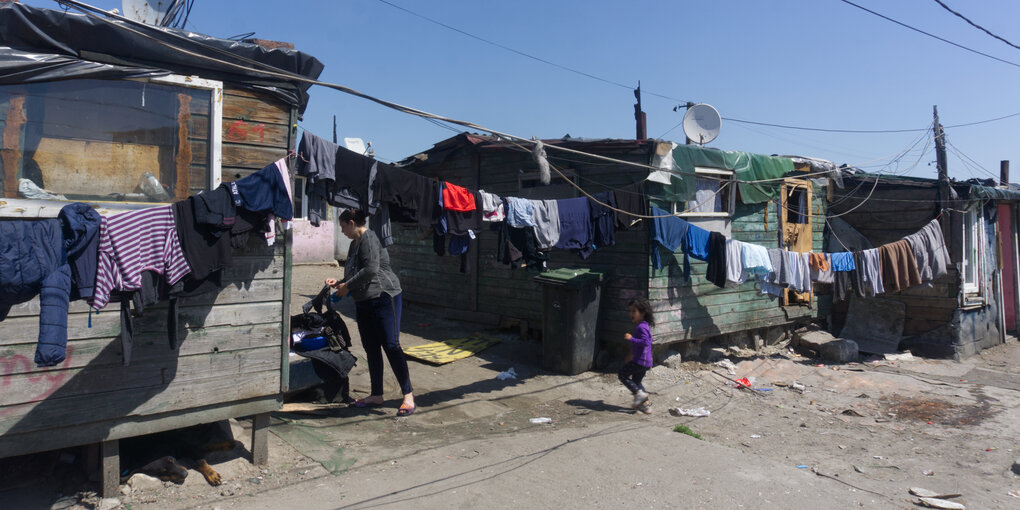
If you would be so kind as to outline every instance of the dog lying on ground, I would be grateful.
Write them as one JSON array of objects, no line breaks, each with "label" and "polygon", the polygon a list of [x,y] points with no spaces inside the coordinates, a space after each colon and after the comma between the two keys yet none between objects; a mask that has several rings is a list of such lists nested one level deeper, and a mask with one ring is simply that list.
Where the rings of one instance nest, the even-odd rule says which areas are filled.
[{"label": "dog lying on ground", "polygon": [[221,475],[210,466],[204,457],[211,452],[233,450],[239,443],[234,440],[227,420],[120,440],[122,483],[136,473],[141,473],[178,484],[182,484],[188,475],[188,466],[201,473],[210,485],[217,486],[223,482]]}]

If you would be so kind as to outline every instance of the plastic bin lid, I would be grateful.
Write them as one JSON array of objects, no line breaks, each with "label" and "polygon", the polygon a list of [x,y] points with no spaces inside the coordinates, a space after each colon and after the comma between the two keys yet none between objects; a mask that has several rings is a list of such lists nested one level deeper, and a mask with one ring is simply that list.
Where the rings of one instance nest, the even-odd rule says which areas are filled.
[{"label": "plastic bin lid", "polygon": [[534,281],[545,284],[562,285],[577,285],[598,284],[604,277],[604,273],[586,268],[560,268],[544,272],[540,275],[533,278]]}]

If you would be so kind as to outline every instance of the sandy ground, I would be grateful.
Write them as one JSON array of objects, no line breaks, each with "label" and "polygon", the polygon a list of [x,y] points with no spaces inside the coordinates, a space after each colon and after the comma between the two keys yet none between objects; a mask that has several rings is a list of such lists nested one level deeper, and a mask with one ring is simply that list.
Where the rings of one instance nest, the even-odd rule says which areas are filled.
[{"label": "sandy ground", "polygon": [[[401,340],[404,346],[481,332],[502,338],[501,343],[472,357],[441,366],[410,363],[419,409],[412,417],[395,418],[400,393],[387,367],[387,406],[376,410],[345,408],[273,415],[269,465],[259,468],[248,463],[249,420],[232,421],[235,436],[245,446],[209,459],[226,481],[212,488],[195,471],[181,487],[168,483],[125,489],[119,501],[126,508],[387,508],[411,503],[420,508],[518,508],[635,506],[669,508],[914,508],[910,486],[962,495],[954,500],[973,508],[1020,508],[1020,479],[1009,470],[1019,456],[1020,344],[1014,339],[962,362],[946,360],[875,361],[833,366],[799,355],[781,343],[760,352],[730,352],[735,369],[692,361],[652,368],[645,381],[654,402],[652,415],[635,414],[629,407],[630,395],[611,373],[590,372],[574,376],[554,375],[538,369],[542,346],[508,332],[432,317],[411,305],[405,308]],[[28,480],[0,485],[0,496],[13,508],[89,507],[99,503],[86,482],[69,475],[59,484]],[[296,267],[293,305],[296,309],[339,269],[322,266]],[[23,461],[60,473],[69,460],[44,454]],[[364,396],[368,387],[367,368],[357,366],[351,380],[354,396]],[[707,417],[675,417],[668,412],[670,407],[709,409]],[[735,388],[730,378],[753,377],[752,389]],[[342,309],[354,334],[353,304],[344,299]],[[518,378],[499,381],[497,374],[513,367]],[[673,431],[684,424],[702,439]],[[532,424],[536,417],[551,418],[551,424]]]}]

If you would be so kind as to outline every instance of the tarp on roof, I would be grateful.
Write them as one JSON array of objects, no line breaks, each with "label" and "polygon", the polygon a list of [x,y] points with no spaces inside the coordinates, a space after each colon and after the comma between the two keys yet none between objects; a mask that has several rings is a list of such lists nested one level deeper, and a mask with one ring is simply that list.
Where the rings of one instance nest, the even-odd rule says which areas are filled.
[{"label": "tarp on roof", "polygon": [[216,38],[182,30],[130,24],[124,22],[55,10],[35,8],[19,3],[7,3],[0,6],[0,85],[86,78],[117,79],[158,76],[173,73],[223,81],[266,92],[303,111],[307,104],[309,83],[268,76],[253,69],[248,70],[186,54],[167,45],[248,68],[255,67],[245,59],[316,80],[323,68],[323,64],[310,55],[286,48],[266,49],[254,44]]},{"label": "tarp on roof", "polygon": [[979,185],[971,185],[970,190],[970,196],[974,198],[998,200],[1020,200],[1020,190],[994,187]]},{"label": "tarp on roof", "polygon": [[[672,201],[685,201],[693,199],[695,191],[695,167],[706,167],[730,170],[734,171],[735,178],[741,181],[756,181],[781,178],[795,170],[791,158],[767,156],[737,151],[725,151],[693,145],[678,145],[673,149],[674,175],[671,184],[663,186],[663,198]],[[754,184],[746,182],[738,183],[739,194],[741,201],[746,204],[769,202],[777,197],[781,181]]]}]

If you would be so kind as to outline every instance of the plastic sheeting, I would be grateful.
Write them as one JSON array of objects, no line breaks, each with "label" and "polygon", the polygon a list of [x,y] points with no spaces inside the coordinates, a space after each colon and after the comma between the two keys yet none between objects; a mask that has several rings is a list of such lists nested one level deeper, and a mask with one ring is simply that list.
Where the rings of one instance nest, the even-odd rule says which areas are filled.
[{"label": "plastic sheeting", "polygon": [[[742,181],[755,181],[781,178],[795,170],[791,158],[767,156],[737,151],[725,151],[691,145],[678,145],[673,149],[674,177],[671,184],[663,186],[663,198],[670,201],[687,201],[695,198],[695,167],[707,167],[734,171],[735,178]],[[769,202],[777,198],[781,181],[755,184],[744,182],[738,184],[740,200],[746,204]]]},{"label": "plastic sheeting", "polygon": [[1009,201],[1020,200],[1020,190],[1014,189],[1001,188],[979,185],[972,185],[970,189],[970,196],[976,198],[998,200],[1005,200]]},{"label": "plastic sheeting", "polygon": [[[253,65],[240,59],[247,59],[316,80],[323,68],[323,64],[313,57],[298,51],[282,48],[268,50],[253,44],[211,37],[182,30],[132,25],[122,22],[56,10],[35,8],[19,3],[7,3],[0,7],[0,85],[86,78],[119,79],[158,76],[174,73],[224,81],[269,93],[303,112],[308,100],[308,83],[268,76],[252,69]],[[166,46],[173,46],[248,68],[244,69],[195,57]]]}]

